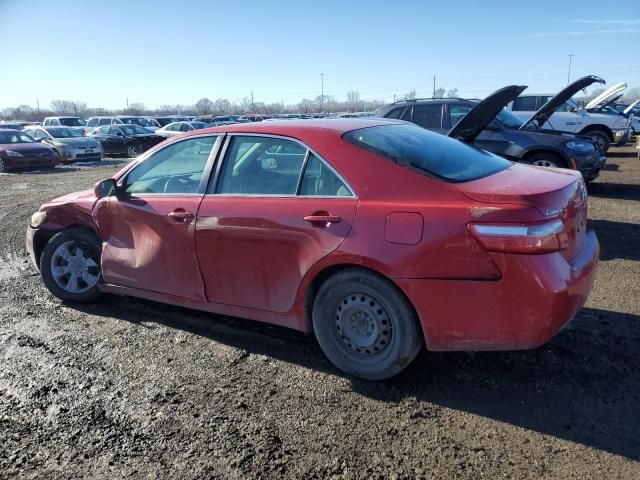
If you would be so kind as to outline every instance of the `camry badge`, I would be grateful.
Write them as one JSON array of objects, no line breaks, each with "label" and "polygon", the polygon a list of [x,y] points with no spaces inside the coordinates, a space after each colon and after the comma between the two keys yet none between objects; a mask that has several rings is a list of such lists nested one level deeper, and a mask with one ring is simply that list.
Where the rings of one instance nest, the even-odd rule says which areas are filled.
[{"label": "camry badge", "polygon": [[556,215],[562,212],[562,209],[550,209],[545,211],[545,216],[549,216]]}]

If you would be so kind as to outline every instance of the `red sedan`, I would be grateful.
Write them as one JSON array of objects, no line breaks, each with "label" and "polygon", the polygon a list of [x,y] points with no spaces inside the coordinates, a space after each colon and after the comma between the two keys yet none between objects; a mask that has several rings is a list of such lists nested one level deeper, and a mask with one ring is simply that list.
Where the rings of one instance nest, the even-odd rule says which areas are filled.
[{"label": "red sedan", "polygon": [[366,379],[386,379],[398,373],[413,360],[424,343],[429,350],[505,350],[534,348],[546,342],[564,326],[584,304],[592,285],[599,252],[597,238],[587,223],[586,189],[578,172],[515,164],[482,150],[402,121],[346,119],[251,123],[200,130],[162,143],[95,188],[52,200],[32,216],[26,243],[47,287],[59,299],[89,303],[105,292],[129,295],[227,315],[249,318],[314,333],[327,357],[341,370]]},{"label": "red sedan", "polygon": [[30,136],[22,131],[11,129],[3,129],[0,123],[0,172],[4,172],[10,170],[40,167],[55,167],[59,162],[59,158],[55,150],[51,147],[37,142]]}]

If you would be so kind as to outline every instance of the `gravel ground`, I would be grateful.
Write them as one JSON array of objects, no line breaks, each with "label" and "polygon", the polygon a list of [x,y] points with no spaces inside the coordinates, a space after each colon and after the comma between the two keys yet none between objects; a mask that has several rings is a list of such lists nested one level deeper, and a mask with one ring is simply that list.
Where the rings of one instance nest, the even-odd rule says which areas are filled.
[{"label": "gravel ground", "polygon": [[0,174],[0,478],[428,478],[640,478],[640,164],[632,148],[612,148],[607,169],[590,188],[590,214],[602,244],[602,259],[592,297],[571,325],[544,347],[529,352],[423,354],[398,378],[381,384],[350,379],[333,369],[313,339],[289,330],[127,298],[110,297],[92,306],[63,305],[48,293],[26,257],[23,240],[27,220],[42,202],[58,195],[83,188],[111,175],[122,162],[110,161],[101,166],[64,167],[48,172]]}]

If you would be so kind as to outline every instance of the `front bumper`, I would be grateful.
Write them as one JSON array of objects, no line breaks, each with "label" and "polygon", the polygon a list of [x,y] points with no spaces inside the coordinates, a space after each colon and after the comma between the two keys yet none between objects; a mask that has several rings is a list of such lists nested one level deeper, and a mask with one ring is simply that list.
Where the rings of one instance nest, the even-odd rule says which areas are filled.
[{"label": "front bumper", "polygon": [[90,161],[101,161],[104,155],[102,146],[89,150],[64,147],[64,155],[63,157],[65,162]]},{"label": "front bumper", "polygon": [[38,229],[34,228],[29,225],[27,228],[25,242],[27,251],[32,262],[35,267],[39,270],[38,257],[37,259],[38,254],[36,251],[36,244],[35,239]]},{"label": "front bumper", "polygon": [[599,172],[604,168],[607,157],[594,151],[594,154],[584,155],[575,155],[570,158],[570,161],[574,169],[580,171],[584,179],[588,181],[593,180],[599,176]]},{"label": "front bumper", "polygon": [[24,155],[20,157],[1,157],[7,169],[26,169],[40,167],[55,167],[59,162],[54,152],[50,154]]},{"label": "front bumper", "polygon": [[406,294],[419,315],[428,349],[435,351],[521,350],[535,348],[547,342],[572,319],[584,304],[592,287],[599,255],[599,245],[594,232],[590,230],[586,233],[581,251],[569,262],[558,253],[537,255],[493,254],[492,258],[502,273],[502,278],[497,281],[442,280],[432,279],[395,279],[396,283]]},{"label": "front bumper", "polygon": [[612,131],[614,142],[618,144],[622,144],[626,143],[630,141],[632,137],[632,132],[631,128],[626,127],[624,128],[613,128]]}]

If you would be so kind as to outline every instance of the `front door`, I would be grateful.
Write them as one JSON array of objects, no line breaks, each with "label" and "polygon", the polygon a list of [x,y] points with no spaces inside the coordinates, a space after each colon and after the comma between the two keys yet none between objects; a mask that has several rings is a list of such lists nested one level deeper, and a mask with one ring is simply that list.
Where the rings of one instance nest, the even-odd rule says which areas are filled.
[{"label": "front door", "polygon": [[118,194],[97,201],[93,214],[103,243],[101,262],[103,279],[107,283],[189,298],[204,300],[204,288],[195,253],[195,217],[205,190],[205,170],[210,163],[217,137],[209,135],[188,138],[171,144],[150,156],[126,174],[119,184]]},{"label": "front door", "polygon": [[358,201],[349,187],[329,165],[298,142],[277,137],[232,135],[217,178],[199,207],[196,230],[196,245],[198,258],[205,284],[207,299],[212,302],[277,312],[286,312],[291,308],[303,277],[314,264],[337,248],[349,233],[355,217]]}]

